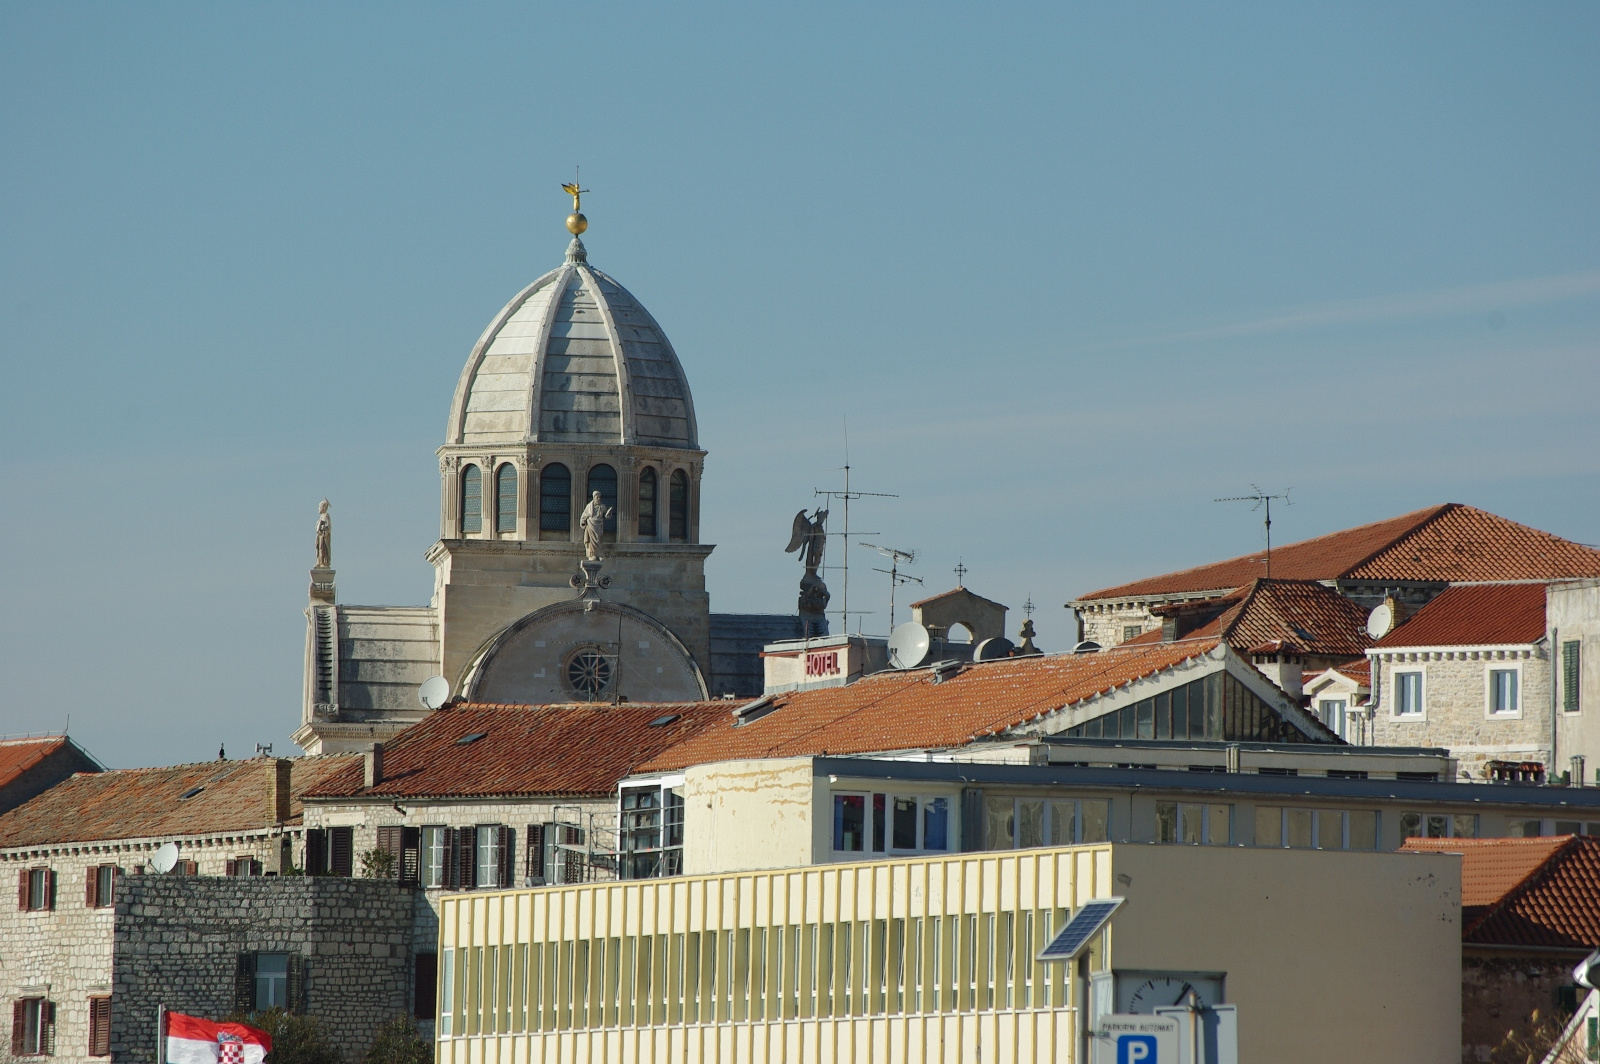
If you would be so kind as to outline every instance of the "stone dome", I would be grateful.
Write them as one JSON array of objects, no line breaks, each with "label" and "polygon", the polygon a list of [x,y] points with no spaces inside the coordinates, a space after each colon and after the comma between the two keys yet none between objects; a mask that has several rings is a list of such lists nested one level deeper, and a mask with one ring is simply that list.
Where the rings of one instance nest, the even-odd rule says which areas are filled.
[{"label": "stone dome", "polygon": [[688,382],[669,340],[649,312],[613,278],[589,266],[583,242],[574,237],[563,264],[523,289],[497,314],[475,346],[459,379],[450,413],[446,445],[521,445],[529,442],[668,447],[698,450],[697,426]]}]

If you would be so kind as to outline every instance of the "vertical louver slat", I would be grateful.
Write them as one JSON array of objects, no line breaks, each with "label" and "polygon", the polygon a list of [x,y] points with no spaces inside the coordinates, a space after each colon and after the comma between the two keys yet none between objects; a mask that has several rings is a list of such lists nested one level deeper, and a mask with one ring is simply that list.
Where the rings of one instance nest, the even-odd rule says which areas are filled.
[{"label": "vertical louver slat", "polygon": [[480,533],[482,529],[482,472],[476,465],[463,466],[461,477],[462,519],[462,533]]}]

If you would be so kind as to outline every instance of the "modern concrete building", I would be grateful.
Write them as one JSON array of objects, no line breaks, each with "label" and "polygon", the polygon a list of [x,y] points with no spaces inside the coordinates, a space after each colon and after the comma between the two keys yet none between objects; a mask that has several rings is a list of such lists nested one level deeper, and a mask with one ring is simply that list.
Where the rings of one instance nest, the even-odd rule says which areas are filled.
[{"label": "modern concrete building", "polygon": [[[1316,1063],[1358,1060],[1456,1064],[1460,1037],[1459,858],[1454,856],[1102,844],[999,853],[945,855],[625,883],[460,895],[443,898],[438,1059],[443,1064],[570,1060],[697,1061],[1087,1061],[1088,1033],[1106,1013],[1146,1012],[1195,991],[1205,1003],[1237,1007],[1240,1060]],[[1053,933],[1087,902],[1115,895],[1126,901],[1076,964],[1043,964],[1034,959]]]}]

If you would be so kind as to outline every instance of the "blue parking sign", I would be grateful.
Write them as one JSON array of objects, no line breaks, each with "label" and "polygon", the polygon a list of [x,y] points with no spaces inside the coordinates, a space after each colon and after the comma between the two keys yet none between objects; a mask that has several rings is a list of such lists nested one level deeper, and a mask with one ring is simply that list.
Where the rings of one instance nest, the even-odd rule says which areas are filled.
[{"label": "blue parking sign", "polygon": [[1095,1064],[1179,1064],[1178,1022],[1170,1017],[1146,1015],[1122,1015],[1110,1014],[1100,1018],[1091,1034],[1093,1042],[1092,1058]]},{"label": "blue parking sign", "polygon": [[1158,1042],[1156,1036],[1141,1034],[1124,1034],[1116,1038],[1116,1064],[1158,1064]]}]

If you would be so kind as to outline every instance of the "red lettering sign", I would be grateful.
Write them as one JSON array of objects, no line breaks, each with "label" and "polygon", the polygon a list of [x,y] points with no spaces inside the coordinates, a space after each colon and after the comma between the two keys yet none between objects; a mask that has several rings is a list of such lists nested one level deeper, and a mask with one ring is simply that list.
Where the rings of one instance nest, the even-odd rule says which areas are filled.
[{"label": "red lettering sign", "polygon": [[809,677],[824,677],[840,675],[839,652],[835,651],[809,652],[806,656],[805,675]]}]

